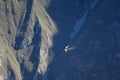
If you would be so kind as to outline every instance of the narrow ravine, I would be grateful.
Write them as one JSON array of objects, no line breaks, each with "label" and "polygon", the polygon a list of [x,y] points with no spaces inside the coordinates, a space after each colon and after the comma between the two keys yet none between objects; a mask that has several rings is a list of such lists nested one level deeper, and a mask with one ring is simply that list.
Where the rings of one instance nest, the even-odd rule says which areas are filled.
[{"label": "narrow ravine", "polygon": [[[24,20],[23,21],[20,21],[19,25],[18,25],[18,34],[16,35],[16,38],[15,38],[15,45],[14,45],[14,48],[15,50],[21,49],[22,43],[25,36],[25,33],[27,31],[28,23],[30,19],[30,15],[32,10],[33,0],[27,0],[27,6],[26,6],[25,17],[23,16],[24,17]],[[22,22],[23,22],[23,23]]]},{"label": "narrow ravine", "polygon": [[41,32],[40,25],[37,19],[36,21],[33,29],[34,33],[32,40],[32,43],[31,44],[33,47],[30,57],[30,59],[29,59],[32,63],[33,64],[33,68],[32,71],[28,71],[26,68],[25,66],[24,68],[24,64],[21,64],[21,68],[23,72],[24,79],[26,80],[30,80],[30,79],[34,80],[34,76],[36,75],[38,66],[39,64],[39,56],[40,48],[41,36]]}]

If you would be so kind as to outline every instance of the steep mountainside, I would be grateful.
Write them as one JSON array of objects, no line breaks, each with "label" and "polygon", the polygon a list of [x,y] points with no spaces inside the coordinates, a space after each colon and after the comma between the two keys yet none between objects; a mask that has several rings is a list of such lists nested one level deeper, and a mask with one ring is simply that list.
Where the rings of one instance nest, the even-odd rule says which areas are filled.
[{"label": "steep mountainside", "polygon": [[[64,29],[65,33],[60,33],[63,31],[61,30],[59,34],[61,34],[63,40],[66,36],[63,34],[67,33],[65,34],[69,33],[67,32],[70,27],[69,25],[73,26],[73,30],[69,36],[70,36],[70,40],[67,40],[65,50],[65,52],[61,51],[61,52],[55,50],[55,51],[58,55],[48,69],[47,76],[47,80],[119,80],[120,78],[120,63],[119,65],[120,59],[120,32],[120,4],[119,6],[120,2],[119,0],[75,0],[74,2],[71,0],[70,1],[68,5],[64,5],[68,3],[63,1],[63,0],[59,2],[57,7],[56,12],[56,16],[54,16],[52,12],[55,7],[56,3],[55,0],[54,0],[49,11],[50,14],[58,24],[62,25],[63,23],[63,26],[57,26]],[[68,19],[62,22],[58,21],[62,18]],[[60,39],[57,35],[55,41],[60,41]],[[58,45],[59,44],[60,46],[63,41],[61,39],[61,43],[55,43]],[[78,7],[75,7],[75,5],[72,5],[76,3]],[[63,6],[62,11],[61,9],[58,8]],[[59,15],[63,13],[64,13],[63,16]],[[60,9],[61,11],[57,13],[58,9],[59,11]],[[65,22],[69,24],[64,24]],[[84,1],[86,1],[85,4]],[[84,4],[84,5],[82,5],[80,4]],[[66,29],[67,26],[68,29]]]},{"label": "steep mountainside", "polygon": [[46,9],[49,4],[49,1],[47,0],[1,0],[0,3],[0,44],[1,42],[0,49],[0,80],[34,80],[38,73],[39,73],[43,75],[46,72],[48,64],[52,61],[52,56],[53,54],[52,49],[50,49],[52,46],[52,38],[57,31],[57,30],[54,23],[51,19],[49,15],[47,14]]},{"label": "steep mountainside", "polygon": [[118,0],[0,0],[0,80],[120,80],[120,40],[120,1]]}]

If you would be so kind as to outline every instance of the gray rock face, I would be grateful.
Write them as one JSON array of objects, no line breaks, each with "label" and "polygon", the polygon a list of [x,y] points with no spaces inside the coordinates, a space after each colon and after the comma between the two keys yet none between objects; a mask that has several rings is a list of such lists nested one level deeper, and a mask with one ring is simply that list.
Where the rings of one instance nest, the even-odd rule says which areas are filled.
[{"label": "gray rock face", "polygon": [[[49,4],[49,0],[45,1],[45,0],[4,0],[0,1],[0,19],[1,17],[0,24],[0,43],[2,44],[0,47],[0,54],[3,58],[0,59],[0,63],[1,67],[0,74],[2,80],[7,80],[5,79],[12,80],[34,80],[38,74],[38,73],[42,75],[47,71],[47,67],[52,60],[53,56],[53,52],[51,48],[53,44],[53,42],[52,40],[54,35],[56,34],[57,30],[55,25],[51,18],[46,11],[46,9]],[[4,73],[1,72],[3,71]]]},{"label": "gray rock face", "polygon": [[120,0],[108,0],[110,1],[104,0],[68,0],[70,1],[64,0],[1,0],[0,3],[0,80],[120,80],[120,46],[120,5]]}]

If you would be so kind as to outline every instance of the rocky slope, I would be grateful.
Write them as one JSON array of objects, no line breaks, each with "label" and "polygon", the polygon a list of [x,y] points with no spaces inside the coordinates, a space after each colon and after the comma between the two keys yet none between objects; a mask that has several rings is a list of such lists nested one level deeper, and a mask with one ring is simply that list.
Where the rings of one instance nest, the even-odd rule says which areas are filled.
[{"label": "rocky slope", "polygon": [[52,38],[57,31],[57,30],[54,23],[51,19],[49,15],[47,14],[46,9],[49,4],[48,5],[49,1],[47,0],[1,0],[0,3],[0,44],[1,42],[0,49],[0,76],[1,80],[34,80],[37,75],[37,73],[39,73],[43,75],[46,72],[48,64],[52,61],[52,56],[53,54],[52,49],[50,49],[52,46]]},{"label": "rocky slope", "polygon": [[120,46],[120,36],[119,38],[120,32],[120,5],[120,1],[118,0],[73,0],[33,0],[1,0],[0,3],[0,80],[120,80]]}]

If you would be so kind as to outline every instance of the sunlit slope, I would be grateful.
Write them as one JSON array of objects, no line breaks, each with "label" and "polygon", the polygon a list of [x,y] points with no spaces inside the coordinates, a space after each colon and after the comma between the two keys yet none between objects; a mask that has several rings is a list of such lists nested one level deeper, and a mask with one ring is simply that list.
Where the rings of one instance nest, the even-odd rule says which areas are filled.
[{"label": "sunlit slope", "polygon": [[[26,77],[30,75],[31,79],[35,79],[35,75],[36,77],[38,72],[40,74],[45,74],[46,70],[47,72],[47,67],[52,60],[53,56],[53,52],[51,49],[51,48],[53,44],[52,39],[53,41],[53,36],[55,35],[57,31],[56,27],[54,23],[47,12],[46,11],[47,6],[48,6],[50,1],[48,0],[7,0],[5,1],[0,1],[0,44],[0,79],[3,80],[7,79],[12,80],[19,80],[30,79]],[[28,73],[25,72],[29,71],[28,72]]]},{"label": "sunlit slope", "polygon": [[18,63],[16,58],[15,53],[12,48],[8,46],[9,45],[5,43],[7,43],[4,37],[0,35],[0,45],[1,43],[0,48],[0,68],[1,66],[0,71],[0,75],[4,77],[3,78],[2,80],[4,80],[8,78],[9,79],[13,79],[9,77],[13,75],[7,73],[12,73],[12,70],[15,75],[15,79],[20,80],[22,80],[20,71],[20,67],[19,63]]}]

